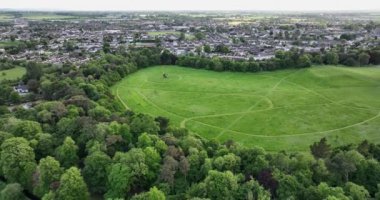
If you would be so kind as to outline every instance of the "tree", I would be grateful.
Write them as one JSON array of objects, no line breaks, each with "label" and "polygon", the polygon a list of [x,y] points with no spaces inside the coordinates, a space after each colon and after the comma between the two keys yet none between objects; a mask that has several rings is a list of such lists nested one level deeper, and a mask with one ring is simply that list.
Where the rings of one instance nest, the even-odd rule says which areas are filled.
[{"label": "tree", "polygon": [[350,199],[354,200],[358,200],[369,199],[370,197],[369,193],[364,187],[351,182],[347,182],[344,187],[344,192],[345,190],[346,195],[350,197]]},{"label": "tree", "polygon": [[162,135],[166,133],[169,126],[169,121],[171,121],[167,118],[160,116],[159,116],[154,119],[157,123],[158,121],[160,132],[159,130],[159,134],[161,134]]},{"label": "tree", "polygon": [[211,170],[206,178],[204,182],[205,182],[207,193],[207,197],[211,198],[212,199],[234,199],[235,195],[236,190],[237,191],[238,187],[237,178],[230,171],[222,172]]},{"label": "tree", "polygon": [[201,40],[205,38],[205,34],[201,32],[198,32],[194,34],[194,35],[197,40]]},{"label": "tree", "polygon": [[170,65],[175,64],[177,57],[168,50],[166,49],[164,50],[163,50],[160,56],[160,63],[164,65]]},{"label": "tree", "polygon": [[187,158],[183,156],[181,156],[180,159],[179,166],[178,164],[179,170],[185,177],[186,177],[188,173],[188,172],[190,169],[190,165]]},{"label": "tree", "polygon": [[107,179],[107,191],[105,195],[106,200],[107,199],[123,199],[129,191],[132,180],[131,179],[131,171],[129,167],[120,163],[114,163],[110,168]]},{"label": "tree", "polygon": [[61,167],[59,162],[52,157],[48,156],[48,157],[41,159],[36,172],[35,176],[37,176],[37,180],[35,180],[36,184],[36,186],[34,189],[34,193],[40,197],[42,197],[49,192],[53,185],[54,184],[58,183],[63,172],[63,170]]},{"label": "tree", "polygon": [[131,199],[132,200],[165,200],[166,198],[164,193],[155,187],[152,188],[148,191],[150,192],[147,192],[133,196]]},{"label": "tree", "polygon": [[216,169],[220,171],[224,171],[228,170],[233,171],[237,170],[240,166],[241,158],[232,153],[229,153],[229,154],[219,157],[216,158],[213,163]]},{"label": "tree", "polygon": [[176,172],[178,168],[178,161],[176,161],[173,157],[169,156],[166,156],[164,159],[164,163],[161,169],[159,179],[168,183],[172,186],[173,186]]},{"label": "tree", "polygon": [[111,51],[111,47],[109,42],[105,41],[104,40],[102,49],[104,53],[110,53]]},{"label": "tree", "polygon": [[359,58],[358,58],[360,66],[367,65],[369,64],[370,56],[370,55],[364,52],[360,54],[359,53]]},{"label": "tree", "polygon": [[331,51],[325,54],[325,60],[326,64],[333,65],[337,65],[339,61],[339,57],[337,53]]},{"label": "tree", "polygon": [[279,182],[279,186],[276,192],[279,199],[297,199],[298,196],[300,192],[304,189],[294,176],[283,174],[281,172],[274,175],[276,176],[276,180]]},{"label": "tree", "polygon": [[87,186],[82,177],[78,168],[74,167],[71,167],[63,174],[60,180],[60,185],[57,191],[57,198],[61,200],[85,200],[89,199],[89,194]]},{"label": "tree", "polygon": [[18,137],[14,137],[6,140],[4,142],[1,146],[1,153],[0,158],[1,170],[5,178],[10,182],[18,182],[26,188],[30,190],[31,186],[32,175],[36,168],[35,157],[33,149],[29,146],[29,142],[23,138]]},{"label": "tree", "polygon": [[6,125],[7,130],[9,130],[9,132],[18,137],[23,137],[29,140],[34,139],[38,133],[42,133],[42,129],[39,123],[34,121],[22,120],[12,118],[10,119],[9,119],[7,124]]},{"label": "tree", "polygon": [[216,52],[225,54],[230,52],[230,50],[227,46],[223,44],[220,44],[216,46],[215,47],[214,51]]},{"label": "tree", "polygon": [[155,148],[151,147],[147,147],[143,149],[143,151],[145,155],[145,164],[148,166],[149,170],[145,178],[148,182],[156,180],[157,176],[158,173],[161,166],[161,159],[160,155]]},{"label": "tree", "polygon": [[91,191],[95,193],[103,193],[106,191],[107,175],[107,170],[111,163],[111,158],[106,154],[100,151],[96,151],[94,152],[93,152],[85,158],[84,162],[83,175]]},{"label": "tree", "polygon": [[331,187],[327,184],[325,183],[321,183],[317,186],[311,186],[304,191],[303,190],[304,195],[303,199],[314,200],[326,199],[349,200],[349,199],[344,193],[343,189],[340,187]]},{"label": "tree", "polygon": [[61,163],[63,167],[68,168],[72,166],[76,165],[79,159],[77,155],[78,148],[76,145],[74,140],[70,137],[66,137],[62,145],[57,148],[56,152],[56,156],[57,160]]},{"label": "tree", "polygon": [[23,193],[23,189],[21,185],[17,183],[14,183],[6,185],[4,189],[0,191],[0,199],[3,200],[25,200],[26,198]]},{"label": "tree", "polygon": [[9,99],[10,103],[17,104],[21,102],[21,98],[19,94],[16,92],[14,91],[10,93]]},{"label": "tree", "polygon": [[241,185],[238,190],[238,195],[237,193],[236,199],[240,199],[257,200],[270,200],[271,198],[271,197],[270,193],[263,188],[257,181],[251,180]]},{"label": "tree", "polygon": [[181,32],[178,40],[181,41],[185,40],[186,38],[186,36],[184,32]]},{"label": "tree", "polygon": [[330,159],[329,158],[328,165],[329,169],[337,175],[338,175],[338,180],[339,182],[339,177],[341,181],[348,182],[349,178],[349,174],[355,172],[357,169],[357,167],[364,158],[363,156],[356,151],[354,150],[350,150],[352,151],[342,152],[342,151],[336,154]]},{"label": "tree", "polygon": [[303,68],[309,67],[313,64],[312,63],[309,57],[309,56],[304,54],[305,55],[300,56],[298,60],[298,67]]},{"label": "tree", "polygon": [[152,117],[151,117],[147,115],[139,114],[135,116],[134,116],[130,124],[131,132],[136,136],[145,132],[151,134],[158,134],[159,128],[157,124]]},{"label": "tree", "polygon": [[314,144],[310,146],[310,149],[312,154],[316,159],[323,158],[327,158],[331,153],[331,149],[330,145],[327,144],[327,140],[324,136],[319,142],[315,142]]},{"label": "tree", "polygon": [[43,74],[42,66],[41,65],[34,62],[29,62],[26,66],[26,70],[25,79],[28,80],[32,79],[36,80],[40,80]]},{"label": "tree", "polygon": [[207,53],[211,53],[211,49],[210,45],[206,45],[208,44],[204,45],[204,52]]},{"label": "tree", "polygon": [[106,121],[108,120],[110,115],[111,115],[111,111],[110,111],[104,107],[102,106],[97,106],[94,108],[89,110],[88,112],[89,116],[90,116],[96,120],[101,121]]}]

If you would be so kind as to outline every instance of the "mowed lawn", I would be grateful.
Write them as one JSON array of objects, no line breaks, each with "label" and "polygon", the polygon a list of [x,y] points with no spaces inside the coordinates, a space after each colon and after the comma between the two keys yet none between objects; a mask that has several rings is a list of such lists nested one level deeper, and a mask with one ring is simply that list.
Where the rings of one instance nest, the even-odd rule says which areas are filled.
[{"label": "mowed lawn", "polygon": [[[359,142],[365,139],[375,143],[380,143],[380,67],[355,68],[328,66],[317,66],[306,69],[296,69],[257,73],[217,72],[173,66],[157,66],[141,70],[125,78],[112,88],[114,93],[123,103],[126,107],[138,112],[148,113],[154,116],[164,116],[170,118],[173,125],[184,127],[201,136],[209,139],[215,138],[222,142],[231,139],[246,146],[260,146],[269,151],[287,150],[292,151],[307,151],[312,143],[325,136],[332,145],[339,145]],[[167,73],[170,78],[164,79],[162,73]]]},{"label": "mowed lawn", "polygon": [[0,81],[7,80],[15,80],[22,77],[26,72],[26,69],[23,67],[15,67],[15,68],[7,70],[1,70],[0,73]]}]

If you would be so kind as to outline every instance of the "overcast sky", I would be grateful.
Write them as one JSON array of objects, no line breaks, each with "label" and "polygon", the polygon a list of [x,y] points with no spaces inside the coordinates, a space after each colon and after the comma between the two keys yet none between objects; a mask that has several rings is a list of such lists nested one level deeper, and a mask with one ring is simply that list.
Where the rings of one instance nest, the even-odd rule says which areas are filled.
[{"label": "overcast sky", "polygon": [[5,9],[19,9],[42,10],[110,10],[114,11],[131,10],[262,10],[291,11],[295,10],[299,11],[328,10],[326,11],[343,10],[380,10],[380,0],[0,0],[0,8]]}]

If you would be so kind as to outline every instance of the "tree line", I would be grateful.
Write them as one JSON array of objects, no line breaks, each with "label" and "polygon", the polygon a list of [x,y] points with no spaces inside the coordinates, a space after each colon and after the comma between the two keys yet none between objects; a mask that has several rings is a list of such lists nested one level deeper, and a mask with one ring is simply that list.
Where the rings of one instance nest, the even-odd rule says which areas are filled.
[{"label": "tree line", "polygon": [[200,68],[217,71],[227,71],[250,72],[270,71],[282,69],[297,68],[306,68],[315,65],[334,65],[357,66],[380,65],[380,48],[375,48],[368,50],[364,50],[352,49],[348,50],[340,49],[333,49],[328,51],[321,49],[321,52],[308,53],[296,48],[294,48],[289,51],[284,51],[280,50],[275,52],[274,58],[262,60],[256,60],[252,59],[248,60],[234,60],[216,57],[211,58],[209,57],[196,55],[192,54],[179,57],[175,59],[168,60],[168,64],[175,64],[186,67]]}]

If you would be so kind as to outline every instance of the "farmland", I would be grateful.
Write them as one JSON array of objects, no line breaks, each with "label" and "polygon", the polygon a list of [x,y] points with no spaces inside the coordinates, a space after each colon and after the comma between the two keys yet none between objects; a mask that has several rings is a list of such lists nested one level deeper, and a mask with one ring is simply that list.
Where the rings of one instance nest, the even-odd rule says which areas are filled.
[{"label": "farmland", "polygon": [[[271,72],[253,73],[215,72],[171,66],[158,66],[142,70],[127,77],[113,87],[113,92],[126,107],[138,112],[148,113],[154,116],[160,115],[170,118],[172,124],[188,129],[204,138],[210,139],[214,138],[222,142],[231,139],[247,146],[260,146],[270,151],[288,150],[293,151],[307,151],[310,144],[325,136],[334,145],[341,145],[358,142],[367,139],[373,142],[380,142],[378,131],[380,127],[380,67],[353,68],[329,66],[318,66],[306,69],[296,69]],[[164,72],[168,74],[169,78],[165,79],[161,76]]]}]

